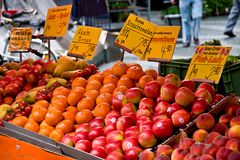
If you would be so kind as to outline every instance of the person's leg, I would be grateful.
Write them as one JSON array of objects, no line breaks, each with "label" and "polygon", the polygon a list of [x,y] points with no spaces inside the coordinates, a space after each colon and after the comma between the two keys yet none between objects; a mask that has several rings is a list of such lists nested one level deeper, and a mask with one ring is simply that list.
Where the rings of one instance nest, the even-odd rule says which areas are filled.
[{"label": "person's leg", "polygon": [[184,47],[188,47],[190,46],[191,36],[191,30],[190,9],[190,0],[180,0],[179,3],[180,10],[182,22],[182,31]]},{"label": "person's leg", "polygon": [[197,45],[199,45],[199,34],[200,28],[201,18],[203,13],[202,12],[203,8],[201,7],[203,7],[202,0],[192,0],[192,10],[193,26],[193,35],[194,43]]},{"label": "person's leg", "polygon": [[240,0],[233,0],[233,5],[231,9],[230,13],[228,17],[227,22],[225,27],[224,34],[228,35],[230,37],[235,37],[235,35],[233,33],[233,29],[235,26],[237,22],[240,10]]}]

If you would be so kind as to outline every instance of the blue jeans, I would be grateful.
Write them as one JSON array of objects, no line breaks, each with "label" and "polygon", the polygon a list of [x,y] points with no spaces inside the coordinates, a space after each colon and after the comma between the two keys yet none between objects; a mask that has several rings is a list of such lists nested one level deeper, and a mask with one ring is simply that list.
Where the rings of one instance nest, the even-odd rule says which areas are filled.
[{"label": "blue jeans", "polygon": [[228,17],[226,26],[224,32],[228,32],[229,33],[233,32],[233,29],[237,22],[239,14],[240,14],[240,0],[233,0],[233,5],[231,9],[230,13]]},{"label": "blue jeans", "polygon": [[194,39],[198,39],[199,35],[200,25],[202,14],[203,7],[202,0],[180,0],[179,3],[180,10],[182,21],[182,27],[183,43],[190,43],[191,41],[191,20],[192,18],[193,26],[192,30],[193,34]]}]

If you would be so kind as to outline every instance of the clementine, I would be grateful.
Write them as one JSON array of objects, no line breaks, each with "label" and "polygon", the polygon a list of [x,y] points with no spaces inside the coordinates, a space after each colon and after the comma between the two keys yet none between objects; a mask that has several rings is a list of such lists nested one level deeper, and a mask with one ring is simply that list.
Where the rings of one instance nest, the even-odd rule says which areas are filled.
[{"label": "clementine", "polygon": [[53,93],[53,97],[55,97],[59,95],[62,95],[67,97],[70,92],[70,90],[69,89],[62,86],[59,87],[55,88],[57,89],[54,89]]},{"label": "clementine", "polygon": [[93,80],[96,80],[100,82],[101,83],[103,83],[103,79],[104,77],[102,75],[98,74],[93,74],[95,75],[91,75],[88,79],[88,83],[89,82]]},{"label": "clementine", "polygon": [[127,71],[127,77],[133,80],[138,81],[144,74],[144,72],[141,67],[135,66],[130,67]]},{"label": "clementine", "polygon": [[158,75],[157,71],[153,69],[147,69],[146,71],[145,69],[145,74],[150,76],[154,79],[156,79]]},{"label": "clementine", "polygon": [[29,119],[24,126],[25,129],[35,132],[38,132],[40,129],[40,127],[38,123],[31,119]]},{"label": "clementine", "polygon": [[92,98],[93,100],[97,100],[96,99],[99,94],[99,91],[95,90],[88,90],[90,91],[86,91],[84,95],[84,96]]},{"label": "clementine", "polygon": [[40,128],[39,132],[37,132],[41,135],[46,136],[48,137],[50,133],[54,130],[54,127],[51,126],[47,126],[43,128]]},{"label": "clementine", "polygon": [[60,142],[64,135],[64,132],[62,130],[58,129],[54,129],[54,130],[50,132],[49,137],[50,138],[54,139],[55,141]]},{"label": "clementine", "polygon": [[87,84],[87,80],[82,77],[79,77],[75,78],[72,82],[72,88],[78,87],[82,87],[85,88]]},{"label": "clementine", "polygon": [[117,83],[119,79],[118,77],[112,74],[108,74],[110,75],[105,76],[103,82],[103,84],[112,83],[112,84],[117,85]]},{"label": "clementine", "polygon": [[146,75],[142,76],[139,80],[139,84],[140,88],[144,89],[145,85],[149,82],[153,81],[154,79],[152,77],[148,75]]},{"label": "clementine", "polygon": [[63,119],[63,117],[62,112],[61,112],[57,110],[53,110],[55,109],[48,111],[48,112],[45,117],[45,121],[48,125],[53,126],[54,126]]},{"label": "clementine", "polygon": [[78,124],[85,123],[89,123],[93,118],[93,114],[91,110],[87,109],[84,109],[80,111],[76,114],[75,119],[75,120]]},{"label": "clementine", "polygon": [[96,104],[100,104],[101,102],[105,102],[109,104],[110,106],[112,103],[112,94],[108,93],[103,93],[99,95],[96,100]]},{"label": "clementine", "polygon": [[114,89],[116,88],[116,85],[115,85],[111,83],[106,83],[108,84],[104,84],[100,89],[100,94],[103,93],[111,93],[112,94]]},{"label": "clementine", "polygon": [[87,109],[92,110],[95,106],[95,102],[92,98],[88,97],[85,97],[79,101],[77,105],[78,112],[79,111],[81,111],[83,109]]},{"label": "clementine", "polygon": [[96,90],[99,91],[102,86],[102,85],[99,81],[95,80],[91,80],[90,83],[89,81],[86,87],[86,91],[92,90]]},{"label": "clementine", "polygon": [[120,76],[126,73],[128,68],[128,66],[125,62],[121,61],[119,61],[115,63],[112,68],[112,73],[116,76]]},{"label": "clementine", "polygon": [[93,111],[93,115],[96,117],[104,117],[102,118],[106,117],[106,116],[111,110],[111,106],[107,103],[103,102],[101,103],[100,103],[95,107]]},{"label": "clementine", "polygon": [[74,128],[73,124],[71,120],[63,120],[57,124],[55,128],[58,129],[62,130],[65,134],[66,134],[72,131]]},{"label": "clementine", "polygon": [[18,126],[23,127],[24,127],[24,126],[28,120],[28,118],[24,116],[18,116],[20,117],[15,117],[12,121],[11,123]]}]

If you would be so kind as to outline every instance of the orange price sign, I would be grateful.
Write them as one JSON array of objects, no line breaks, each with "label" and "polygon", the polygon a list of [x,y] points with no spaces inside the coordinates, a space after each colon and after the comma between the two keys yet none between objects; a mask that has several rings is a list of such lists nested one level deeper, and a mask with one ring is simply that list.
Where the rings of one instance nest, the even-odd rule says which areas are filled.
[{"label": "orange price sign", "polygon": [[184,79],[188,79],[196,81],[201,81],[212,82],[216,84],[218,84],[223,70],[228,57],[231,50],[231,47],[216,46],[198,46],[193,56],[186,75]]},{"label": "orange price sign", "polygon": [[9,52],[18,51],[28,51],[29,47],[30,48],[32,37],[32,28],[13,28],[11,31],[10,40],[8,50]]},{"label": "orange price sign", "polygon": [[144,56],[145,51],[147,48],[153,35],[156,28],[156,25],[133,14],[130,14],[127,19],[118,36],[115,41],[115,44],[121,48],[141,58]]},{"label": "orange price sign", "polygon": [[99,38],[101,34],[102,30],[101,28],[85,26],[79,26],[75,34],[71,44],[68,51],[68,55],[83,58],[88,60],[92,60],[96,49],[97,43],[98,45]]},{"label": "orange price sign", "polygon": [[70,16],[72,5],[68,5],[66,6],[62,6],[54,8],[52,8],[48,9],[47,17],[46,20],[44,28],[44,36],[47,36],[52,37],[50,36],[57,37],[61,37],[65,36],[67,29]]},{"label": "orange price sign", "polygon": [[147,60],[151,60],[170,61],[172,58],[173,54],[176,43],[177,38],[180,30],[180,27],[178,26],[158,26],[155,31],[153,36],[147,49],[145,55],[145,59]]}]

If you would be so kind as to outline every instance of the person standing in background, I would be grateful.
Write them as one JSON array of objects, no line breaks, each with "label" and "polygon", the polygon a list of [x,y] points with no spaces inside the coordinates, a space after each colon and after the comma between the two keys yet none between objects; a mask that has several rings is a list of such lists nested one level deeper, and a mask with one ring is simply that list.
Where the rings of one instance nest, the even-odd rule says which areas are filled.
[{"label": "person standing in background", "polygon": [[233,34],[233,30],[237,22],[240,12],[240,0],[233,0],[233,5],[231,9],[230,13],[227,20],[227,23],[225,27],[224,34],[230,37],[237,37],[235,36],[237,35]]},{"label": "person standing in background", "polygon": [[[183,47],[190,47],[191,41],[191,27],[192,29],[193,40],[195,45],[199,45],[199,35],[201,19],[203,14],[203,5],[202,0],[179,0],[179,5],[182,22],[182,26],[183,44],[184,42]],[[171,3],[176,3],[176,0],[170,0],[173,2]],[[191,26],[191,21],[193,24],[192,28]]]}]

